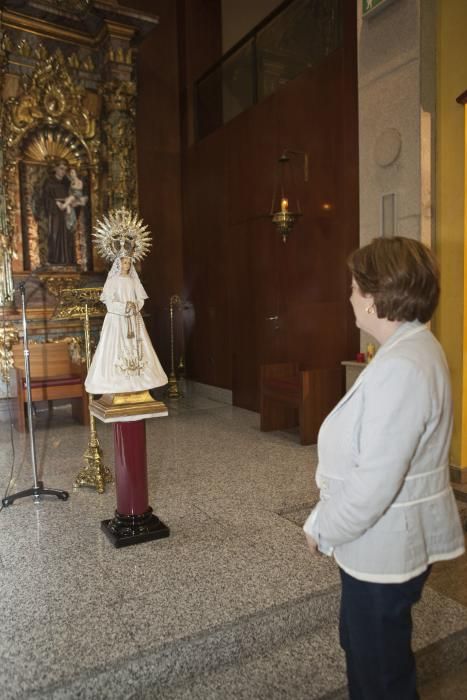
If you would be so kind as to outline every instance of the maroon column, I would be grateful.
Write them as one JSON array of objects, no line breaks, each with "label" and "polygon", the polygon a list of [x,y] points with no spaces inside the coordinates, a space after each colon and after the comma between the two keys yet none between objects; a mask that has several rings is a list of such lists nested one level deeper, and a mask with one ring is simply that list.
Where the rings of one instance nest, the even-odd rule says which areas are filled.
[{"label": "maroon column", "polygon": [[131,516],[144,514],[149,509],[146,452],[145,420],[140,420],[129,422],[118,422],[114,424],[115,476],[117,495],[117,512],[121,515]]},{"label": "maroon column", "polygon": [[170,532],[168,527],[154,514],[148,502],[148,489],[145,424],[144,420],[124,422],[115,422],[114,427],[115,475],[117,498],[117,507],[114,519],[102,521],[102,528],[116,547],[120,547],[169,536]]}]

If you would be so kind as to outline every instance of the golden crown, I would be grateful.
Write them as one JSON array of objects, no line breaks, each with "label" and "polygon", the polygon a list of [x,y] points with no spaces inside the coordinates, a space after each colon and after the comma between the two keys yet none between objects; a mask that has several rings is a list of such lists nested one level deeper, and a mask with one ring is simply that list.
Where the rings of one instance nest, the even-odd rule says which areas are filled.
[{"label": "golden crown", "polygon": [[136,261],[141,260],[147,253],[151,246],[151,234],[146,225],[144,225],[142,219],[138,219],[138,215],[125,208],[112,210],[97,223],[93,232],[93,236],[100,256],[111,261],[118,257],[129,257]]}]

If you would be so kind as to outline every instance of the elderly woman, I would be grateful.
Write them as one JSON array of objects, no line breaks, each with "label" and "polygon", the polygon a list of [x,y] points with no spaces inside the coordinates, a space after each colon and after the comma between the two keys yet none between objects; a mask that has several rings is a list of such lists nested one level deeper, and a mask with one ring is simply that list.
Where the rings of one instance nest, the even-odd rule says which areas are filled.
[{"label": "elderly woman", "polygon": [[452,411],[449,372],[443,350],[426,325],[435,310],[439,296],[439,275],[436,261],[430,250],[415,240],[399,237],[375,239],[372,243],[354,252],[349,259],[352,281],[351,302],[358,327],[376,339],[381,349],[323,423],[318,438],[319,463],[317,478],[321,499],[303,526],[311,552],[333,555],[340,569],[342,584],[340,640],[346,655],[349,690],[351,700],[411,700],[418,699],[414,658],[411,647],[411,607],[419,600],[432,563],[460,556],[464,551],[464,538],[449,478],[448,458],[452,427]]}]

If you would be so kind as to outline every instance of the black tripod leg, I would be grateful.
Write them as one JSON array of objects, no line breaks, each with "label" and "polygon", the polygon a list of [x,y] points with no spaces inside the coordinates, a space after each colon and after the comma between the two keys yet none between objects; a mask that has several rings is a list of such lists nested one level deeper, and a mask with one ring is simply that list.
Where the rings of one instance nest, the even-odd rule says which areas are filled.
[{"label": "black tripod leg", "polygon": [[43,488],[43,482],[38,482],[38,486],[8,496],[2,499],[2,505],[5,507],[11,505],[16,500],[20,498],[29,496],[38,497],[42,495],[50,495],[55,496],[61,500],[67,500],[70,494],[66,491],[54,489]]},{"label": "black tripod leg", "polygon": [[67,500],[69,497],[69,492],[60,490],[47,488],[42,490],[38,493],[46,495],[51,495],[55,496],[61,500]]},{"label": "black tripod leg", "polygon": [[31,488],[6,497],[2,499],[2,505],[5,507],[10,505],[17,499],[29,496],[35,495],[37,489]]}]

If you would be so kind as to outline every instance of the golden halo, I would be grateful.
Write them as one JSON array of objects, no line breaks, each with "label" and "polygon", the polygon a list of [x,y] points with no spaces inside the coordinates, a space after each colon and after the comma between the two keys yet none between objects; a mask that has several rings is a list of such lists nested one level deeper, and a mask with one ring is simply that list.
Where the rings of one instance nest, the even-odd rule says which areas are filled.
[{"label": "golden halo", "polygon": [[93,234],[99,255],[104,258],[112,261],[117,257],[130,257],[135,261],[141,260],[147,253],[151,246],[151,234],[146,225],[143,224],[142,219],[138,219],[138,215],[123,207],[119,209],[112,210],[96,224]]}]

